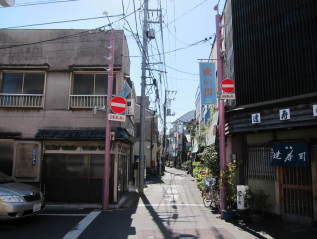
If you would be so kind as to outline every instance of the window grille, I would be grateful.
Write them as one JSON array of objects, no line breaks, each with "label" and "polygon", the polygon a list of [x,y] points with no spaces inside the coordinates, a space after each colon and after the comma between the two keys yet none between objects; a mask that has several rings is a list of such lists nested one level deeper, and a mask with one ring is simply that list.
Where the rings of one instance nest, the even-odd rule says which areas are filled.
[{"label": "window grille", "polygon": [[255,146],[249,146],[248,149],[248,156],[245,169],[247,178],[257,178],[261,179],[274,180],[275,178],[275,169],[270,164],[270,160],[271,148],[267,145],[257,145]]}]

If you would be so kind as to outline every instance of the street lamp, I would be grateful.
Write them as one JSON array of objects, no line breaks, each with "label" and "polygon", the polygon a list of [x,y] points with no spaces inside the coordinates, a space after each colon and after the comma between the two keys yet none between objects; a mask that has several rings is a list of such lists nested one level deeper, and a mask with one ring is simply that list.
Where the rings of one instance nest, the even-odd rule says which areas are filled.
[{"label": "street lamp", "polygon": [[4,7],[11,7],[15,4],[15,0],[0,0],[0,5]]}]

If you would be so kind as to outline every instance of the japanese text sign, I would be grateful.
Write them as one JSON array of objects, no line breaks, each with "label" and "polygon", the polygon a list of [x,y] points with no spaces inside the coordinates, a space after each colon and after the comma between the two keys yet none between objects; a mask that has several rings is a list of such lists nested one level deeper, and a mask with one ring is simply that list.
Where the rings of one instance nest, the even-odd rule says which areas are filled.
[{"label": "japanese text sign", "polygon": [[207,104],[216,104],[216,83],[215,68],[215,64],[213,63],[199,63],[200,75],[200,83],[201,99],[201,103],[202,105]]},{"label": "japanese text sign", "polygon": [[252,124],[257,124],[261,123],[261,114],[259,113],[253,113],[255,114],[251,114],[251,120]]},{"label": "japanese text sign", "polygon": [[288,143],[276,143],[272,145],[271,152],[271,165],[274,166],[297,167],[309,167],[310,165],[309,152],[309,148],[307,143],[301,142],[290,142]]}]

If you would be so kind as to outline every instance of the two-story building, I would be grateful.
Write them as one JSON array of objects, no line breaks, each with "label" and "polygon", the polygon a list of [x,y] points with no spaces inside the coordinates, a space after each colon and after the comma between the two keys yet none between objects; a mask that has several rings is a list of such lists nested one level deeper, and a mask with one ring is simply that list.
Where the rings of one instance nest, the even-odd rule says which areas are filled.
[{"label": "two-story building", "polygon": [[[105,112],[93,110],[104,107],[106,102],[107,82],[107,62],[110,31],[96,30],[1,30],[0,35],[0,170],[20,181],[39,185],[44,193],[48,202],[71,203],[100,203],[102,199],[104,160]],[[125,122],[112,122],[110,201],[117,202],[124,191],[126,191],[131,178],[130,159],[133,151],[133,147],[131,138],[134,134],[133,121],[133,112],[129,109],[129,114]],[[132,83],[129,78],[129,53],[126,39],[123,30],[113,30],[115,38],[115,49],[113,95],[117,95],[125,81],[133,88]],[[134,99],[133,90],[127,98]]]},{"label": "two-story building", "polygon": [[310,223],[317,220],[317,117],[317,50],[316,46],[317,36],[316,32],[317,24],[316,1],[312,0],[276,1],[257,1],[253,0],[237,1],[228,0],[222,18],[224,22],[225,66],[225,77],[230,77],[234,79],[236,84],[236,103],[231,107],[227,106],[226,118],[227,160],[236,159],[239,168],[238,183],[248,185],[251,190],[255,192],[262,190],[268,197],[269,211],[279,215],[288,220]]}]

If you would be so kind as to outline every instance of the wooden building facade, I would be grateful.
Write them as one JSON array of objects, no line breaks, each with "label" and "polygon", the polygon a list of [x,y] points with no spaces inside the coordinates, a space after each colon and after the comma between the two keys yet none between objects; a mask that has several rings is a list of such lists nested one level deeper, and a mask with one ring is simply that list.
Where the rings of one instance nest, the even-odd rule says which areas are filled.
[{"label": "wooden building facade", "polygon": [[[227,159],[235,158],[239,164],[238,184],[247,184],[253,191],[262,190],[269,196],[270,211],[292,221],[311,223],[317,220],[317,44],[317,2],[313,0],[239,0],[227,2],[226,8],[230,7],[231,11],[225,11],[225,15],[231,13],[232,24],[224,25],[232,28],[232,41],[234,54],[227,51],[231,48],[226,45],[226,52],[234,56],[234,73],[230,76],[234,78],[236,85],[236,101],[234,106],[228,107],[226,112],[227,154]],[[303,144],[306,150],[298,151]],[[279,160],[280,164],[275,164],[275,160]]]}]

